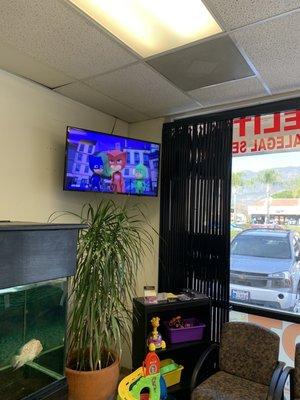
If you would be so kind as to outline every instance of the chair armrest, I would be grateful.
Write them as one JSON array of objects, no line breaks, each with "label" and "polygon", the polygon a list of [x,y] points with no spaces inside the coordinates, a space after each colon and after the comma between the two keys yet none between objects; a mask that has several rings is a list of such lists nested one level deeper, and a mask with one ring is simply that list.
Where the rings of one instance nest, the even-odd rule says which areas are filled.
[{"label": "chair armrest", "polygon": [[216,369],[218,368],[219,358],[219,348],[220,348],[218,344],[213,344],[207,348],[200,357],[193,371],[190,387],[191,392],[194,390],[197,385],[197,380],[199,375],[202,371],[204,365],[206,361],[210,361],[216,364]]},{"label": "chair armrest", "polygon": [[284,399],[284,388],[286,383],[289,376],[291,376],[294,370],[294,369],[290,367],[286,367],[281,374],[278,381],[275,391],[273,399],[276,400],[280,400]]},{"label": "chair armrest", "polygon": [[267,400],[274,400],[274,395],[280,378],[284,370],[285,364],[286,363],[280,362],[279,361],[273,373],[270,384],[268,394]]}]

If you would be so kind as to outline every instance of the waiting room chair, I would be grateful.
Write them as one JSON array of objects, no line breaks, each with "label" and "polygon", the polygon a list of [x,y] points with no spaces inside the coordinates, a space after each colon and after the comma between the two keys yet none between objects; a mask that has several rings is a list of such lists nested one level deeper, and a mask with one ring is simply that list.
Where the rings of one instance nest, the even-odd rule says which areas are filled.
[{"label": "waiting room chair", "polygon": [[279,348],[280,339],[278,335],[269,330],[254,324],[241,322],[229,322],[224,324],[222,332],[220,345],[213,344],[200,358],[194,370],[191,383],[191,400],[269,400],[274,399],[274,395],[277,384],[284,367],[284,363],[278,362]]},{"label": "waiting room chair", "polygon": [[284,388],[286,384],[288,377],[290,377],[290,400],[300,400],[300,343],[297,343],[295,351],[295,368],[286,367],[280,377],[276,389],[275,396],[275,400],[284,400]]}]

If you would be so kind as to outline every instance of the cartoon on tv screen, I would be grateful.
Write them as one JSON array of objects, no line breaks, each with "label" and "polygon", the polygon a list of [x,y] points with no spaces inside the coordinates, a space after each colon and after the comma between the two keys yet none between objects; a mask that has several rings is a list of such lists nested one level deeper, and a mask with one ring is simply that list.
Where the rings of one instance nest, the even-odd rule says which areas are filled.
[{"label": "cartoon on tv screen", "polygon": [[68,190],[131,194],[153,196],[157,196],[158,186],[159,162],[159,145],[154,143],[80,129],[68,127],[67,132],[66,167],[64,188]]}]

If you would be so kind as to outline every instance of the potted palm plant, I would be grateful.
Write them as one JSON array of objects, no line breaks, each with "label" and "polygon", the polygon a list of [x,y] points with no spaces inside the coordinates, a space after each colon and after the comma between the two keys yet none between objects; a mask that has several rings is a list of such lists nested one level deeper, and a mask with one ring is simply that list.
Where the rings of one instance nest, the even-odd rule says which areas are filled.
[{"label": "potted palm plant", "polygon": [[145,228],[145,218],[143,214],[137,207],[129,208],[116,205],[113,201],[106,203],[102,202],[96,206],[89,204],[84,205],[80,215],[74,214],[88,227],[80,232],[78,243],[77,272],[73,279],[70,300],[71,305],[68,320],[68,345],[66,374],[68,383],[70,400],[105,400],[111,398],[116,389],[119,375],[119,368],[123,342],[129,342],[132,317],[128,302],[134,296],[137,272],[141,264],[141,259],[146,248],[151,249],[152,245],[152,237]]}]

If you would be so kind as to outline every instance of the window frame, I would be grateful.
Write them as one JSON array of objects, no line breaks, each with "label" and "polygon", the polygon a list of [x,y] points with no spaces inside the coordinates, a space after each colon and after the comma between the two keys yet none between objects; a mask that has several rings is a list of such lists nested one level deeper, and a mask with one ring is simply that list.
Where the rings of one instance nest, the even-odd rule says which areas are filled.
[{"label": "window frame", "polygon": [[[299,97],[276,101],[269,101],[267,98],[264,103],[239,108],[201,115],[200,115],[202,122],[208,122],[221,121],[225,119],[232,119],[256,115],[270,114],[278,112],[289,111],[296,109],[300,109],[300,97]],[[300,324],[300,314],[298,315],[281,310],[274,310],[246,304],[237,303],[229,300],[230,310],[237,311],[274,319]],[[183,119],[185,125],[191,124],[199,121],[199,115],[192,117],[174,119],[173,123],[181,125]],[[229,286],[228,288],[228,298],[229,296]],[[229,266],[229,273],[230,271],[230,264]]]}]

